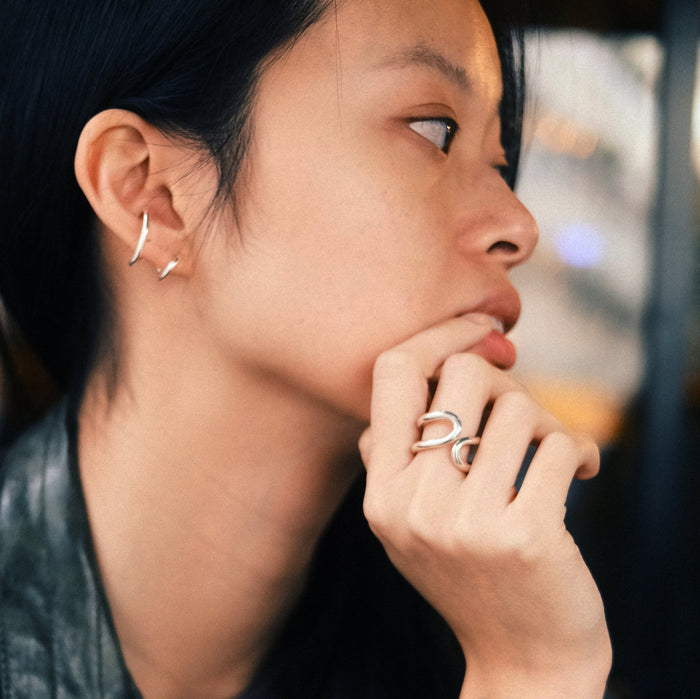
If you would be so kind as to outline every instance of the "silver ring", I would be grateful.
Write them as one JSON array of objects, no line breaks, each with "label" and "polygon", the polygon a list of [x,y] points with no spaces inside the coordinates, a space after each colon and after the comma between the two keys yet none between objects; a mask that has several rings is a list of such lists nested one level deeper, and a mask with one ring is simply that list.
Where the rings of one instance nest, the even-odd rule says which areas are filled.
[{"label": "silver ring", "polygon": [[464,446],[474,446],[479,444],[481,440],[479,436],[473,437],[466,437],[458,439],[453,445],[451,452],[453,462],[458,469],[466,474],[470,469],[470,464],[462,459],[461,452]]},{"label": "silver ring", "polygon": [[461,432],[462,428],[461,422],[455,414],[448,411],[435,411],[426,413],[419,417],[416,424],[419,429],[427,423],[437,420],[448,420],[452,425],[452,430],[448,435],[441,437],[432,439],[417,441],[412,445],[411,450],[413,453],[450,444],[456,440]]}]

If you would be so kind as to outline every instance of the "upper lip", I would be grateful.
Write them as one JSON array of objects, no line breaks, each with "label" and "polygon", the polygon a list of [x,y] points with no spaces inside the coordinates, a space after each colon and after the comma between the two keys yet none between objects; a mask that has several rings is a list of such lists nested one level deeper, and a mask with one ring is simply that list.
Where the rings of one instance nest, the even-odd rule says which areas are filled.
[{"label": "upper lip", "polygon": [[460,315],[477,312],[489,315],[497,319],[503,323],[504,329],[504,333],[508,333],[516,324],[521,311],[521,302],[518,294],[514,287],[509,285],[499,289],[487,297],[477,305],[459,314]]}]

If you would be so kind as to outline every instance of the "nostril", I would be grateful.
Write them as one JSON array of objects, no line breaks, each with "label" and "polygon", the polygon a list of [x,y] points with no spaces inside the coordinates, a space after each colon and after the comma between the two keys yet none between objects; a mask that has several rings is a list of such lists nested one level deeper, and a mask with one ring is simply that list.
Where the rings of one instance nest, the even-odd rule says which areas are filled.
[{"label": "nostril", "polygon": [[510,254],[518,253],[519,249],[518,246],[508,241],[498,241],[489,247],[487,253],[497,252],[501,252],[505,253]]}]

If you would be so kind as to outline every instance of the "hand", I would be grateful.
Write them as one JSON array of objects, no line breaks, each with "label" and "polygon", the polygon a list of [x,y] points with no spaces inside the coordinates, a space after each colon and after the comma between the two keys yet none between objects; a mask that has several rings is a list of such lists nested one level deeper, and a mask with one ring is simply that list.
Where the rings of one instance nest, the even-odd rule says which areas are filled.
[{"label": "hand", "polygon": [[[443,323],[382,354],[375,364],[370,426],[359,442],[367,473],[365,516],[396,567],[445,618],[462,646],[468,667],[462,697],[602,697],[612,658],[601,597],[575,543],[564,526],[565,500],[572,477],[587,478],[596,474],[599,464],[598,450],[590,439],[573,433],[538,405],[518,382],[468,351],[489,332],[483,318],[466,316]],[[491,408],[472,467],[466,476],[453,465],[448,446],[411,454],[411,445],[420,438],[415,421],[429,406],[429,379],[441,375],[430,410],[448,410],[460,416],[465,436],[476,434],[487,409]],[[513,486],[529,445],[538,447],[518,493]],[[444,435],[444,423],[426,425],[423,439]]]}]

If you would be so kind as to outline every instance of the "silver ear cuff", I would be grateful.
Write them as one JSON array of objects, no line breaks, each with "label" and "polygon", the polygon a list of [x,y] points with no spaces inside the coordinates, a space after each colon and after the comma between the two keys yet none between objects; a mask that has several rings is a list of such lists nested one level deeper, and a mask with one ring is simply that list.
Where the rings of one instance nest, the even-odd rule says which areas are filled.
[{"label": "silver ear cuff", "polygon": [[167,263],[167,264],[163,270],[158,270],[160,273],[158,280],[161,281],[165,279],[169,274],[177,265],[179,261],[179,258],[176,258]]},{"label": "silver ear cuff", "polygon": [[139,259],[145,244],[149,230],[148,223],[149,225],[149,217],[147,211],[144,211],[141,231],[139,237],[134,254],[129,263],[130,266],[136,263]]}]

